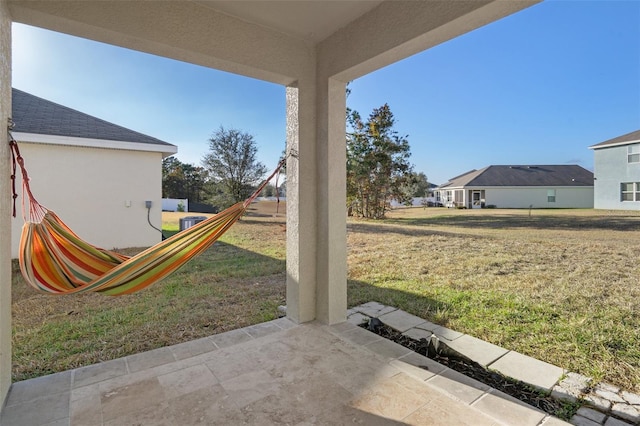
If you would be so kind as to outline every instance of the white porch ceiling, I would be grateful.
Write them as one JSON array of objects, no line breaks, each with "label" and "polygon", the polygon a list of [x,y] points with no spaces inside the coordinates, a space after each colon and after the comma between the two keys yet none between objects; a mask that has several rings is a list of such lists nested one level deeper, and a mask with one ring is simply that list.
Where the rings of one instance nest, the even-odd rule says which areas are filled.
[{"label": "white porch ceiling", "polygon": [[323,40],[382,3],[382,0],[321,1],[314,0],[306,1],[277,1],[267,0],[245,1],[192,0],[204,6],[227,14],[247,22],[254,23],[315,44]]}]

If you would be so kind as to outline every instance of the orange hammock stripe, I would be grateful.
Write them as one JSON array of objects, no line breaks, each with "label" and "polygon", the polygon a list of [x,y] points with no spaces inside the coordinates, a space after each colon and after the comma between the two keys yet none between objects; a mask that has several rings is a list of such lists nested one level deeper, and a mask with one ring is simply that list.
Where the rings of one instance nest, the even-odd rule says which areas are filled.
[{"label": "orange hammock stripe", "polygon": [[25,219],[20,242],[19,259],[22,274],[28,284],[40,292],[55,294],[72,294],[92,291],[114,296],[129,294],[143,289],[159,281],[211,246],[218,239],[243,215],[250,204],[285,163],[285,159],[281,160],[275,170],[246,201],[237,203],[212,217],[180,232],[132,257],[120,254],[91,245],[79,237],[52,211],[42,206],[35,200],[28,185],[29,179],[15,141],[11,141],[12,154],[22,170],[23,180],[23,194],[27,194],[29,206],[29,220]]}]

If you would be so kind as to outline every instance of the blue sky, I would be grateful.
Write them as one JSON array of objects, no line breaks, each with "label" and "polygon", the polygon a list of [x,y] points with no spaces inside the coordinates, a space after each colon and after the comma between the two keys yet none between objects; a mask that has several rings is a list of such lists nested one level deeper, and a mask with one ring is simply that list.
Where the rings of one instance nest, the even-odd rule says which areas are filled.
[{"label": "blue sky", "polygon": [[[348,106],[364,115],[387,102],[396,118],[396,130],[409,138],[415,170],[426,174],[436,185],[464,172],[494,164],[577,164],[593,170],[593,152],[589,146],[640,128],[640,1],[566,1],[544,2],[351,82]],[[238,128],[253,135],[258,145],[258,158],[269,168],[274,167],[285,143],[285,109],[284,88],[277,85],[31,27],[15,24],[13,31],[13,87],[177,145],[179,160],[198,165],[208,150],[208,139],[219,126]]]}]

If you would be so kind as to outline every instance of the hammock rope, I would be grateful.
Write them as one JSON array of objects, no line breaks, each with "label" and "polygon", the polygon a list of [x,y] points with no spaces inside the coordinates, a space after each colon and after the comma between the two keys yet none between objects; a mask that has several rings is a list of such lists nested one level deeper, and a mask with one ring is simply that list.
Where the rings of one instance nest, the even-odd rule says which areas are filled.
[{"label": "hammock rope", "polygon": [[132,257],[94,246],[81,239],[52,211],[38,203],[31,191],[27,172],[16,141],[11,136],[10,141],[13,163],[13,215],[16,216],[16,202],[15,177],[18,165],[22,175],[22,211],[25,222],[20,239],[19,261],[22,274],[27,284],[40,292],[58,295],[91,292],[99,292],[107,295],[116,296],[137,292],[159,281],[208,248],[238,220],[264,188],[279,172],[286,162],[287,155],[281,159],[273,172],[250,197],[201,222],[180,232]]}]

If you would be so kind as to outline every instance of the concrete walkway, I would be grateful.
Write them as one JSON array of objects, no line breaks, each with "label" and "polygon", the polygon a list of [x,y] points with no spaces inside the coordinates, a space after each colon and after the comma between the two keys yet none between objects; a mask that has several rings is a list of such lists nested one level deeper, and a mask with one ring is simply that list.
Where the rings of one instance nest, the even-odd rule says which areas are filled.
[{"label": "concrete walkway", "polygon": [[486,425],[551,426],[567,424],[559,420],[349,322],[330,327],[315,323],[297,325],[285,318],[181,344],[56,374],[13,384],[4,407],[0,423],[7,426],[118,425],[226,425],[249,424],[333,425],[348,424],[384,425],[404,424],[427,425]]}]

